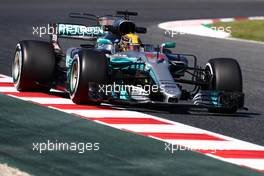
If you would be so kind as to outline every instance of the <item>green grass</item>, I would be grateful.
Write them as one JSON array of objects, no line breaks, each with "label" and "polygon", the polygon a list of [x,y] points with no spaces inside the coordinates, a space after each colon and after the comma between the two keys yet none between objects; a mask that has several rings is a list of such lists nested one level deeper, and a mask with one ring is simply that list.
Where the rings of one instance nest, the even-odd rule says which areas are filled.
[{"label": "green grass", "polygon": [[231,27],[231,36],[237,38],[251,40],[260,41],[264,41],[264,20],[238,20],[240,21],[228,22],[220,22],[214,23],[209,26],[214,27],[225,27],[223,28]]}]

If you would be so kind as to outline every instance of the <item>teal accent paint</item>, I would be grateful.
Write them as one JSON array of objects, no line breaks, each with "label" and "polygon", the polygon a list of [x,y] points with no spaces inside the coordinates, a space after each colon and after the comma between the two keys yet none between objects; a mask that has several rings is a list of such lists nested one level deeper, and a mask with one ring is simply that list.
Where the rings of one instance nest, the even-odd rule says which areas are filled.
[{"label": "teal accent paint", "polygon": [[210,96],[211,102],[214,106],[220,108],[218,107],[222,107],[222,105],[218,100],[218,99],[220,95],[219,96],[220,92],[218,91],[212,91],[211,93],[210,91]]},{"label": "teal accent paint", "polygon": [[129,100],[130,97],[129,96],[126,90],[125,89],[124,84],[122,87],[121,85],[120,97],[118,97],[122,100]]},{"label": "teal accent paint", "polygon": [[111,62],[116,63],[121,63],[132,62],[136,62],[137,60],[137,58],[122,57],[111,57],[110,60]]},{"label": "teal accent paint", "polygon": [[175,48],[176,47],[176,43],[174,42],[165,42],[164,44],[163,42],[161,46],[164,48]]},{"label": "teal accent paint", "polygon": [[112,44],[112,42],[108,39],[102,38],[98,38],[96,42],[99,44],[105,45],[106,44]]}]

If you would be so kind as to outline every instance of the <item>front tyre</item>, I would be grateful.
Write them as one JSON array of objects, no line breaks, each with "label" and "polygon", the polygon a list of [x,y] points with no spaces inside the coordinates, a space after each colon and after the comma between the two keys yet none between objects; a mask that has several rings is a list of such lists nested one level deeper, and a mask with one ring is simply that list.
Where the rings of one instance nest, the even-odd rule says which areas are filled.
[{"label": "front tyre", "polygon": [[225,92],[226,94],[227,95],[223,96],[223,101],[229,102],[230,105],[227,107],[207,108],[210,112],[229,113],[234,113],[238,110],[237,109],[243,106],[244,100],[245,99],[241,100],[243,98],[236,98],[243,94],[242,75],[241,70],[239,64],[235,59],[227,58],[217,58],[213,59],[210,59],[205,68],[206,72],[210,74],[211,78],[209,86],[208,85],[207,90],[218,91]]},{"label": "front tyre", "polygon": [[100,102],[100,100],[93,90],[97,89],[99,84],[103,84],[107,81],[108,59],[105,54],[99,51],[95,50],[81,49],[74,57],[71,65],[69,79],[69,89],[70,97],[74,103],[79,104],[88,104],[86,103],[92,104]]}]

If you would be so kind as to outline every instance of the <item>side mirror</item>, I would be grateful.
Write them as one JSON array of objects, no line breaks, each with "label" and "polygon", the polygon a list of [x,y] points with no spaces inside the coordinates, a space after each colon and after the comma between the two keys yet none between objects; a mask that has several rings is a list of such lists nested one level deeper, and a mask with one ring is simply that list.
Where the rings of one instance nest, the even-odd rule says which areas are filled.
[{"label": "side mirror", "polygon": [[98,38],[97,41],[98,44],[112,44],[112,42],[108,39],[102,38]]},{"label": "side mirror", "polygon": [[174,42],[164,42],[166,43],[162,43],[161,46],[163,48],[175,48],[176,47],[176,43]]}]

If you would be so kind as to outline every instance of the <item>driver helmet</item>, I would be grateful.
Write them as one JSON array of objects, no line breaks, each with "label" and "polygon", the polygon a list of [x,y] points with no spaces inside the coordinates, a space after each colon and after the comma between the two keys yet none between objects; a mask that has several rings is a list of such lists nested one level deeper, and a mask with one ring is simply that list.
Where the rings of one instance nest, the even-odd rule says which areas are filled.
[{"label": "driver helmet", "polygon": [[138,35],[131,33],[124,35],[121,37],[120,43],[120,47],[122,51],[131,51],[129,50],[135,51],[139,51],[139,48],[141,43]]}]

